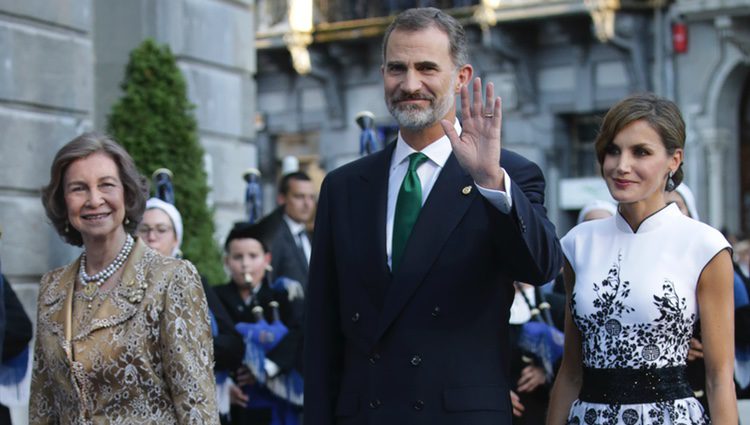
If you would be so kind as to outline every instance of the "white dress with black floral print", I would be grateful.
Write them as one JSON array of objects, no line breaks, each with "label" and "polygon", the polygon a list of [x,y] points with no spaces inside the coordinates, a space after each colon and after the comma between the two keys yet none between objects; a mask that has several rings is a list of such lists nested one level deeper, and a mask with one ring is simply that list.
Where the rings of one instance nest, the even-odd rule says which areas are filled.
[{"label": "white dress with black floral print", "polygon": [[[689,342],[697,315],[696,286],[702,270],[713,257],[730,246],[721,233],[709,226],[682,215],[675,205],[669,205],[646,219],[634,232],[620,214],[611,218],[586,222],[573,228],[561,241],[565,256],[575,272],[576,280],[570,305],[574,321],[582,336],[583,365],[588,368],[605,369],[621,368],[626,369],[661,368],[685,365]],[[576,425],[613,424],[702,424],[710,422],[700,403],[692,397],[675,400],[640,404],[605,404],[574,401],[567,423]]]}]

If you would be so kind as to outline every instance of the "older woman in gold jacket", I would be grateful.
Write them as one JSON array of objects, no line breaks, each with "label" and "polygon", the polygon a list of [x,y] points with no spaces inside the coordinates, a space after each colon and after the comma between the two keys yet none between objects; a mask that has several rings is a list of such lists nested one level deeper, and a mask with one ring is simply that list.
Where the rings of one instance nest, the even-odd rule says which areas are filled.
[{"label": "older woman in gold jacket", "polygon": [[50,184],[43,189],[43,201],[47,215],[58,232],[67,242],[84,248],[82,255],[70,265],[51,271],[43,277],[39,294],[35,362],[32,378],[30,409],[30,424],[219,424],[215,400],[212,341],[205,297],[198,274],[190,262],[162,256],[131,236],[143,213],[145,205],[145,180],[140,176],[127,152],[106,136],[88,133],[80,136],[60,149],[52,163]]}]

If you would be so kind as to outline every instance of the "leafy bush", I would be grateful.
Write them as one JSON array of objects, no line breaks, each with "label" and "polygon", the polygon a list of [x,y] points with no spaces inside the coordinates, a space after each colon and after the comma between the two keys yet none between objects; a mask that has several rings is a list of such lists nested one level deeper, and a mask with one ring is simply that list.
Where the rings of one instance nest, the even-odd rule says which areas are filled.
[{"label": "leafy bush", "polygon": [[201,274],[212,283],[223,283],[226,278],[221,262],[221,252],[213,237],[214,232],[213,213],[207,206],[206,201],[209,190],[203,162],[204,151],[198,140],[196,119],[193,114],[194,106],[188,100],[185,80],[177,66],[175,58],[168,46],[159,46],[152,39],[147,39],[131,53],[124,80],[121,84],[124,94],[114,106],[108,118],[107,130],[133,157],[141,172],[149,178],[157,168],[169,168],[174,174],[175,207],[182,213],[184,228],[182,250],[185,258],[194,263]]}]

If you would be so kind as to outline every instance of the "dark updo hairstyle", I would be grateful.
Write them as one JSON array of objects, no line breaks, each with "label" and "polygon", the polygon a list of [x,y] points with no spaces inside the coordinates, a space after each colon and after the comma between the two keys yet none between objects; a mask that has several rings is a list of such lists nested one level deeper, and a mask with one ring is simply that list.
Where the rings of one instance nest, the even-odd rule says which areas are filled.
[{"label": "dark updo hairstyle", "polygon": [[64,184],[65,174],[72,163],[95,153],[102,152],[111,158],[117,165],[120,179],[123,185],[126,223],[123,223],[126,233],[133,234],[143,215],[148,191],[147,181],[138,171],[132,158],[127,151],[108,136],[97,133],[84,133],[69,142],[58,151],[51,165],[49,184],[42,188],[42,201],[46,214],[58,233],[67,243],[77,246],[82,246],[83,242],[80,232],[72,226],[68,226],[68,220],[67,207],[65,201]]},{"label": "dark updo hairstyle", "polygon": [[[608,148],[612,143],[617,134],[630,124],[641,119],[648,123],[652,129],[658,133],[667,152],[670,156],[678,149],[684,149],[686,133],[684,121],[677,105],[673,102],[650,93],[643,93],[629,96],[614,105],[606,114],[601,125],[600,131],[595,142],[596,155],[602,172],[604,158]],[[682,181],[684,174],[681,163],[672,177],[675,189]]]}]

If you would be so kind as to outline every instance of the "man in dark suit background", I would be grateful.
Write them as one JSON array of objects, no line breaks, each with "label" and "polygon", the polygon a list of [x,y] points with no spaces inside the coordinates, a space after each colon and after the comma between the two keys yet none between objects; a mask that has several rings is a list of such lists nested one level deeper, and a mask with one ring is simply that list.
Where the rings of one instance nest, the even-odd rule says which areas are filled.
[{"label": "man in dark suit background", "polygon": [[305,290],[307,286],[310,256],[311,252],[311,240],[307,230],[307,224],[312,220],[315,209],[316,196],[314,184],[306,173],[298,171],[283,175],[279,185],[277,199],[279,207],[261,220],[260,224],[272,230],[271,252],[272,256],[272,271],[274,276],[284,276],[299,282]]},{"label": "man in dark suit background", "polygon": [[[398,140],[383,150],[333,171],[325,179],[319,197],[307,300],[306,337],[305,425],[364,424],[498,425],[511,423],[510,386],[507,375],[508,313],[513,297],[513,279],[540,285],[556,277],[562,262],[560,246],[543,204],[545,181],[538,166],[515,153],[500,148],[501,105],[490,82],[483,99],[481,80],[472,80],[473,69],[467,62],[466,35],[458,22],[436,8],[408,9],[396,17],[384,35],[382,68],[386,104],[400,127]],[[455,95],[461,93],[462,123],[456,119]],[[472,83],[473,101],[468,95]]]}]

